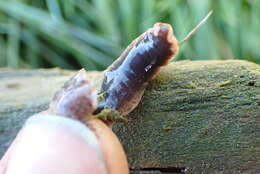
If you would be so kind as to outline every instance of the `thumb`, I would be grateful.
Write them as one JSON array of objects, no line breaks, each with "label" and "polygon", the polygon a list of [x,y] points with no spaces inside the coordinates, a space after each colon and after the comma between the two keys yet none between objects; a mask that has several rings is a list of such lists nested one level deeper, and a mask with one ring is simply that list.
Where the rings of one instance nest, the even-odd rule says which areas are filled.
[{"label": "thumb", "polygon": [[51,115],[37,115],[31,117],[26,123],[9,149],[6,154],[0,162],[0,174],[45,174],[57,174],[61,173],[66,174],[73,174],[71,173],[84,174],[88,173],[97,174],[107,173],[106,167],[101,148],[95,135],[90,129],[80,122],[69,118],[62,117]]}]

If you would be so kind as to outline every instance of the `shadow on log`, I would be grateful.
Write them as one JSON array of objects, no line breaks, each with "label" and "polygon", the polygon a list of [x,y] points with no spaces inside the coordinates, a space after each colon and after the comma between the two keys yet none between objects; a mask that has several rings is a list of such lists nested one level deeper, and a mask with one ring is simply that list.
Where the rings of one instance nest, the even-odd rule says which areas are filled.
[{"label": "shadow on log", "polygon": [[[158,77],[152,81],[145,93],[144,97],[137,109],[129,115],[127,123],[117,123],[114,128],[126,151],[131,169],[133,174],[193,173],[260,173],[260,143],[259,139],[260,129],[260,66],[249,62],[229,60],[231,61],[184,61],[170,64],[162,70]],[[0,72],[1,83],[0,88],[0,154],[2,155],[24,121],[29,116],[47,108],[49,102],[54,93],[73,72],[55,69],[51,70],[14,71],[3,68]],[[99,87],[103,73],[95,72],[89,72],[90,78],[95,79],[95,86]]]}]

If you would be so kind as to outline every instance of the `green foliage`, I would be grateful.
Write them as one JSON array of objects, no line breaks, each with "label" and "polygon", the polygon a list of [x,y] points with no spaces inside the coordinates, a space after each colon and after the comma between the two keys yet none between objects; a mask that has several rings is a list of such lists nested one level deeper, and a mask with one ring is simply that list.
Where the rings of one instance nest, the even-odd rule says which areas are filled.
[{"label": "green foliage", "polygon": [[202,59],[244,59],[260,63],[260,24],[259,17],[260,19],[260,1],[252,0],[220,0],[216,1],[200,0],[141,0],[43,0],[39,1],[31,0],[0,0],[0,66],[6,66],[16,68],[24,67],[29,68],[50,67],[57,66],[70,69],[84,67],[90,70],[102,70],[112,62],[133,39],[153,25],[157,21],[172,23],[176,37],[180,40],[211,10],[215,12],[205,25],[186,44],[182,46],[180,53],[175,60],[186,59],[191,59],[195,60]]}]

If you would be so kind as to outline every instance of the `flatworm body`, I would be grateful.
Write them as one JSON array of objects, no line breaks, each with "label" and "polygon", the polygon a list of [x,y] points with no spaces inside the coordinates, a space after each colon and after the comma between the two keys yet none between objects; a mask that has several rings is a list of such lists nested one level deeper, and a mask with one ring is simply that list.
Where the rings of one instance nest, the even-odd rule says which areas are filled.
[{"label": "flatworm body", "polygon": [[167,64],[170,60],[173,57],[177,54],[178,50],[178,44],[177,40],[173,34],[173,31],[171,25],[162,23],[156,23],[153,27],[149,29],[144,33],[132,42],[117,60],[105,71],[105,75],[101,90],[101,93],[104,94],[104,98],[103,102],[99,104],[98,108],[95,113],[101,112],[100,111],[105,108],[108,108],[119,111],[121,114],[125,115],[132,111],[138,104],[149,81],[154,78],[159,71],[161,67]]}]

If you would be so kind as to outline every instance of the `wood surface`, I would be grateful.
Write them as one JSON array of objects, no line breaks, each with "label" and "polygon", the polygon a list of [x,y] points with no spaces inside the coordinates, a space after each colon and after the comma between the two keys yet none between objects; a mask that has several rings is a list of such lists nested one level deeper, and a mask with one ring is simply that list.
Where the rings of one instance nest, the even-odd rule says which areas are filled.
[{"label": "wood surface", "polygon": [[[127,154],[130,168],[133,174],[196,173],[260,173],[260,66],[246,61],[229,60],[227,61],[184,61],[172,63],[163,69],[157,77],[150,84],[139,106],[129,115],[127,123],[116,123],[113,129],[120,139]],[[2,156],[8,146],[25,121],[29,116],[46,109],[54,93],[74,72],[56,69],[44,70],[20,70],[0,69],[0,156]],[[101,72],[89,72],[89,77],[94,82],[94,86],[98,89],[103,76]]]}]

